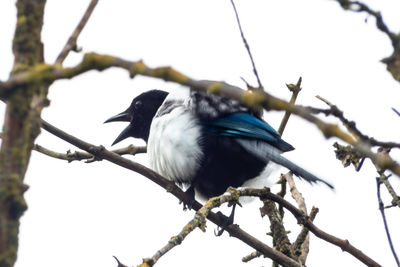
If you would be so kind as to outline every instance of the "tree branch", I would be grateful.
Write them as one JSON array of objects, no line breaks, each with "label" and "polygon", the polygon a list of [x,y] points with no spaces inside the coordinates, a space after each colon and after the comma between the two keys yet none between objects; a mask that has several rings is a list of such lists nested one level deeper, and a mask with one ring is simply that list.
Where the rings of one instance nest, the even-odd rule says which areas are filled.
[{"label": "tree branch", "polygon": [[[69,163],[76,160],[76,161],[87,160],[86,163],[89,163],[100,160],[100,159],[91,154],[86,152],[78,151],[72,153],[69,149],[66,153],[61,153],[50,150],[40,145],[34,144],[33,150],[54,158],[68,161]],[[127,147],[110,151],[121,156],[127,154],[131,155],[135,155],[141,153],[146,153],[146,146],[138,146],[130,145]]]},{"label": "tree branch", "polygon": [[322,97],[317,95],[316,98],[317,98],[322,101],[330,107],[331,108],[326,110],[322,109],[318,109],[312,108],[313,113],[324,113],[326,116],[331,115],[339,119],[348,130],[350,132],[357,136],[357,138],[358,138],[371,145],[372,146],[378,146],[388,148],[400,148],[400,143],[390,142],[385,142],[379,141],[374,138],[364,134],[356,127],[356,125],[355,121],[351,121],[347,119],[344,115],[344,112],[338,108],[338,107]]},{"label": "tree branch", "polygon": [[253,69],[253,71],[258,83],[258,89],[261,90],[263,89],[263,86],[259,77],[259,75],[251,52],[250,47],[244,35],[244,33],[242,29],[238,13],[235,5],[234,0],[231,0],[231,3],[235,13],[237,23],[240,31],[241,37],[249,56]]},{"label": "tree branch", "polygon": [[[302,77],[299,77],[298,81],[297,81],[296,85],[292,84],[286,84],[287,88],[293,93],[289,102],[292,105],[294,105],[296,101],[298,95],[302,88],[301,87]],[[291,114],[289,111],[285,111],[285,114],[283,118],[279,127],[278,131],[282,137],[285,128],[287,124]]]},{"label": "tree branch", "polygon": [[384,225],[385,231],[388,241],[392,254],[398,266],[400,266],[400,262],[398,257],[394,248],[389,229],[385,213],[384,204],[382,200],[380,190],[380,186],[382,182],[382,180],[386,180],[390,177],[388,177],[383,173],[385,172],[381,172],[379,177],[376,178],[377,188],[377,193],[379,209],[380,210]]},{"label": "tree branch", "polygon": [[55,62],[57,64],[62,64],[65,59],[68,55],[71,50],[76,50],[77,48],[77,40],[81,32],[85,26],[98,2],[98,0],[92,0],[89,5],[81,20],[70,37],[62,50],[58,56]]},{"label": "tree branch", "polygon": [[268,188],[260,189],[242,188],[244,189],[237,190],[240,196],[254,196],[258,197],[267,198],[271,200],[280,204],[295,216],[299,223],[303,224],[306,227],[315,235],[320,238],[324,240],[341,248],[342,250],[347,252],[365,264],[369,266],[382,266],[376,262],[359,250],[350,244],[348,240],[345,240],[338,238],[323,231],[313,224],[302,211],[298,209],[290,203],[284,199],[270,192]]},{"label": "tree branch", "polygon": [[[27,207],[23,194],[29,188],[24,183],[24,179],[31,154],[31,150],[36,138],[40,132],[39,118],[43,107],[48,105],[47,96],[48,87],[44,84],[26,84],[9,90],[9,97],[5,100],[6,105],[3,129],[3,137],[0,150],[0,267],[13,267],[16,260],[19,242],[19,233],[20,219]],[[16,0],[17,15],[16,24],[12,47],[14,56],[14,64],[9,79],[14,79],[14,77],[38,64],[43,62],[43,45],[41,41],[41,32],[43,24],[43,19],[45,0]]]},{"label": "tree branch", "polygon": [[[136,163],[107,150],[101,146],[95,146],[66,133],[55,127],[42,119],[43,129],[44,129],[63,140],[75,146],[92,154],[98,158],[107,160],[120,166],[136,172],[146,177],[160,186],[166,189],[166,191],[172,194],[185,203],[193,202],[191,197],[170,181],[153,171],[140,164]],[[281,262],[286,260],[278,259],[281,253],[278,252],[247,233],[235,225],[229,225],[225,230],[232,236],[237,238],[265,255],[272,255],[272,259]],[[218,226],[224,226],[227,216],[219,215],[210,211],[207,218]],[[194,210],[198,211],[203,206],[198,202],[196,201],[191,205]],[[289,266],[299,266],[297,265],[286,265]],[[284,255],[287,259],[292,260]]]},{"label": "tree branch", "polygon": [[240,88],[223,82],[207,81],[200,81],[192,79],[170,67],[151,68],[145,65],[142,61],[134,62],[111,56],[90,53],[85,55],[81,63],[75,67],[71,68],[63,68],[59,66],[42,64],[20,74],[6,82],[0,83],[0,97],[5,95],[15,86],[26,83],[51,83],[59,79],[71,78],[88,71],[96,69],[100,71],[112,67],[119,67],[128,70],[131,76],[142,75],[161,79],[178,83],[190,87],[194,90],[203,91],[223,95],[239,101],[245,105],[256,109],[262,107],[268,110],[273,110],[288,111],[300,117],[313,124],[323,133],[326,138],[336,137],[354,146],[363,156],[368,157],[376,164],[385,169],[389,169],[400,178],[400,165],[389,156],[382,157],[371,151],[369,144],[357,139],[340,129],[336,124],[327,123],[311,114],[311,109],[298,105],[293,105],[266,92],[262,91],[245,91]]},{"label": "tree branch", "polygon": [[400,34],[396,34],[391,31],[385,23],[382,16],[380,12],[373,10],[363,3],[359,1],[341,0],[336,0],[340,5],[343,9],[348,10],[355,12],[365,12],[370,15],[376,19],[376,27],[387,36],[390,40],[392,44],[393,50],[392,54],[388,57],[380,60],[387,65],[387,69],[397,81],[400,81]]},{"label": "tree branch", "polygon": [[[202,208],[197,211],[194,217],[182,230],[177,236],[172,237],[168,244],[160,250],[150,259],[144,259],[141,267],[149,266],[153,266],[160,257],[166,253],[175,246],[180,244],[188,234],[198,227],[203,231],[205,231],[206,223],[206,219],[209,214],[213,208],[219,207],[225,203],[238,203],[239,199],[239,196],[244,196],[241,191],[233,188],[228,188],[227,192],[217,197],[210,198],[205,204]],[[301,267],[302,265],[298,263],[284,254],[276,250],[269,248],[269,253],[263,255],[284,266],[292,266]],[[237,225],[234,227],[238,227]]]}]

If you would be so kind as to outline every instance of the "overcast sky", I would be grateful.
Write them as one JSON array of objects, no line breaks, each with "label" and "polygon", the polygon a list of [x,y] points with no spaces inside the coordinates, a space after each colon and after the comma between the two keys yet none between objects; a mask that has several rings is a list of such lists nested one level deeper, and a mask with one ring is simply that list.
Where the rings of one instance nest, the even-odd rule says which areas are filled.
[{"label": "overcast sky", "polygon": [[[17,267],[116,266],[112,254],[129,266],[135,266],[165,245],[194,215],[193,211],[183,212],[177,199],[143,177],[104,161],[88,164],[81,162],[68,163],[33,152],[25,182],[31,187],[25,194],[29,207],[22,219]],[[251,47],[262,82],[267,91],[286,100],[291,97],[284,83],[294,83],[303,76],[303,89],[298,99],[299,104],[326,108],[314,95],[320,95],[338,106],[364,133],[384,141],[399,141],[400,119],[390,108],[400,109],[400,87],[379,61],[390,54],[392,49],[388,38],[376,29],[374,19],[365,15],[343,11],[335,1],[320,0],[236,1],[245,35]],[[65,65],[72,66],[81,61],[82,53],[94,51],[134,60],[142,59],[151,67],[170,65],[195,79],[223,80],[244,88],[241,77],[256,85],[248,55],[241,40],[230,1],[154,0],[141,1],[125,0],[101,0],[77,43],[84,51],[67,57]],[[376,170],[368,159],[358,174],[352,167],[346,169],[336,160],[332,145],[336,139],[326,140],[314,126],[296,117],[291,117],[283,138],[297,148],[285,156],[335,185],[335,193],[322,185],[311,186],[296,180],[310,210],[313,205],[321,209],[314,223],[323,230],[340,238],[347,239],[356,247],[384,266],[395,266],[386,238],[376,196]],[[103,124],[104,120],[126,108],[133,97],[143,91],[155,88],[173,90],[177,85],[139,76],[132,81],[124,70],[112,69],[100,73],[93,71],[70,80],[58,81],[51,86],[49,97],[51,105],[43,111],[43,118],[63,130],[93,144],[109,146],[124,127],[123,123]],[[226,234],[217,238],[213,233],[216,226],[209,222],[206,234],[196,229],[183,243],[161,259],[156,266],[270,266],[270,260],[261,258],[247,264],[241,263],[241,258],[254,250]],[[52,64],[81,17],[89,2],[80,0],[48,0],[42,37],[45,47],[45,60]],[[1,0],[0,5],[0,80],[6,80],[13,63],[11,43],[16,21],[15,1]],[[363,266],[360,262],[338,248],[312,235],[307,266]],[[237,210],[236,222],[247,232],[270,244],[268,220],[259,218],[260,201],[254,201]],[[370,1],[371,7],[382,11],[389,27],[396,32],[400,29],[400,3],[394,0]],[[43,131],[37,140],[38,144],[63,153],[76,148]],[[395,247],[400,254],[399,208],[386,211]],[[300,229],[291,215],[286,212],[286,224],[293,240]],[[283,113],[269,112],[263,117],[277,129]],[[138,155],[132,159],[147,165],[147,155]],[[131,143],[144,144],[129,138],[116,147],[123,147]],[[399,177],[392,177],[393,186],[400,191]],[[394,150],[391,155],[399,161],[400,153]],[[389,205],[390,198],[384,193],[384,198]]]}]

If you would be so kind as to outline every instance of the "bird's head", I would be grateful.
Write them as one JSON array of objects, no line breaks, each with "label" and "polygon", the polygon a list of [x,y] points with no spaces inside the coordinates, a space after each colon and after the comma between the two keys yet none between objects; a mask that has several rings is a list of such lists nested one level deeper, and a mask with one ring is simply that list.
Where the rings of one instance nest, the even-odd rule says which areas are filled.
[{"label": "bird's head", "polygon": [[145,92],[134,98],[129,108],[122,112],[106,120],[105,123],[119,121],[125,121],[130,123],[120,134],[115,140],[112,145],[116,144],[121,141],[129,137],[140,138],[147,142],[149,134],[151,124],[152,120],[156,113],[168,94],[167,92],[159,90],[150,90],[152,91]]}]

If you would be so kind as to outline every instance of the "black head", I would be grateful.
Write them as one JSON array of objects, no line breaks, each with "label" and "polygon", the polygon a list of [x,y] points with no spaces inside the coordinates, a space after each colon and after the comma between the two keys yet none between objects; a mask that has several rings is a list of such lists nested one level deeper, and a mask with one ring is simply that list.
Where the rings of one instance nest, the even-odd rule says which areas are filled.
[{"label": "black head", "polygon": [[113,145],[129,137],[140,138],[147,142],[149,134],[151,124],[152,120],[156,113],[168,94],[167,92],[159,90],[150,90],[152,91],[145,92],[134,98],[131,104],[128,109],[112,117],[105,121],[105,123],[119,121],[125,121],[130,122],[128,126],[124,129],[112,144]]}]

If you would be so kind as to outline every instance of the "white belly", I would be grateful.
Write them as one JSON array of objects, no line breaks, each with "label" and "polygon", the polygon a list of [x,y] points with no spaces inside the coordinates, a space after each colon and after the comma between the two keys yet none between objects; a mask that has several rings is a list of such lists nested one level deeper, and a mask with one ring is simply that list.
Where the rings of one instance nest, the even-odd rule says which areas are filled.
[{"label": "white belly", "polygon": [[159,117],[155,117],[152,122],[148,142],[148,154],[151,168],[168,179],[180,183],[191,183],[194,175],[198,168],[203,154],[199,147],[200,129],[196,120],[189,112],[185,112],[187,107],[181,106],[175,108],[168,113]]}]

